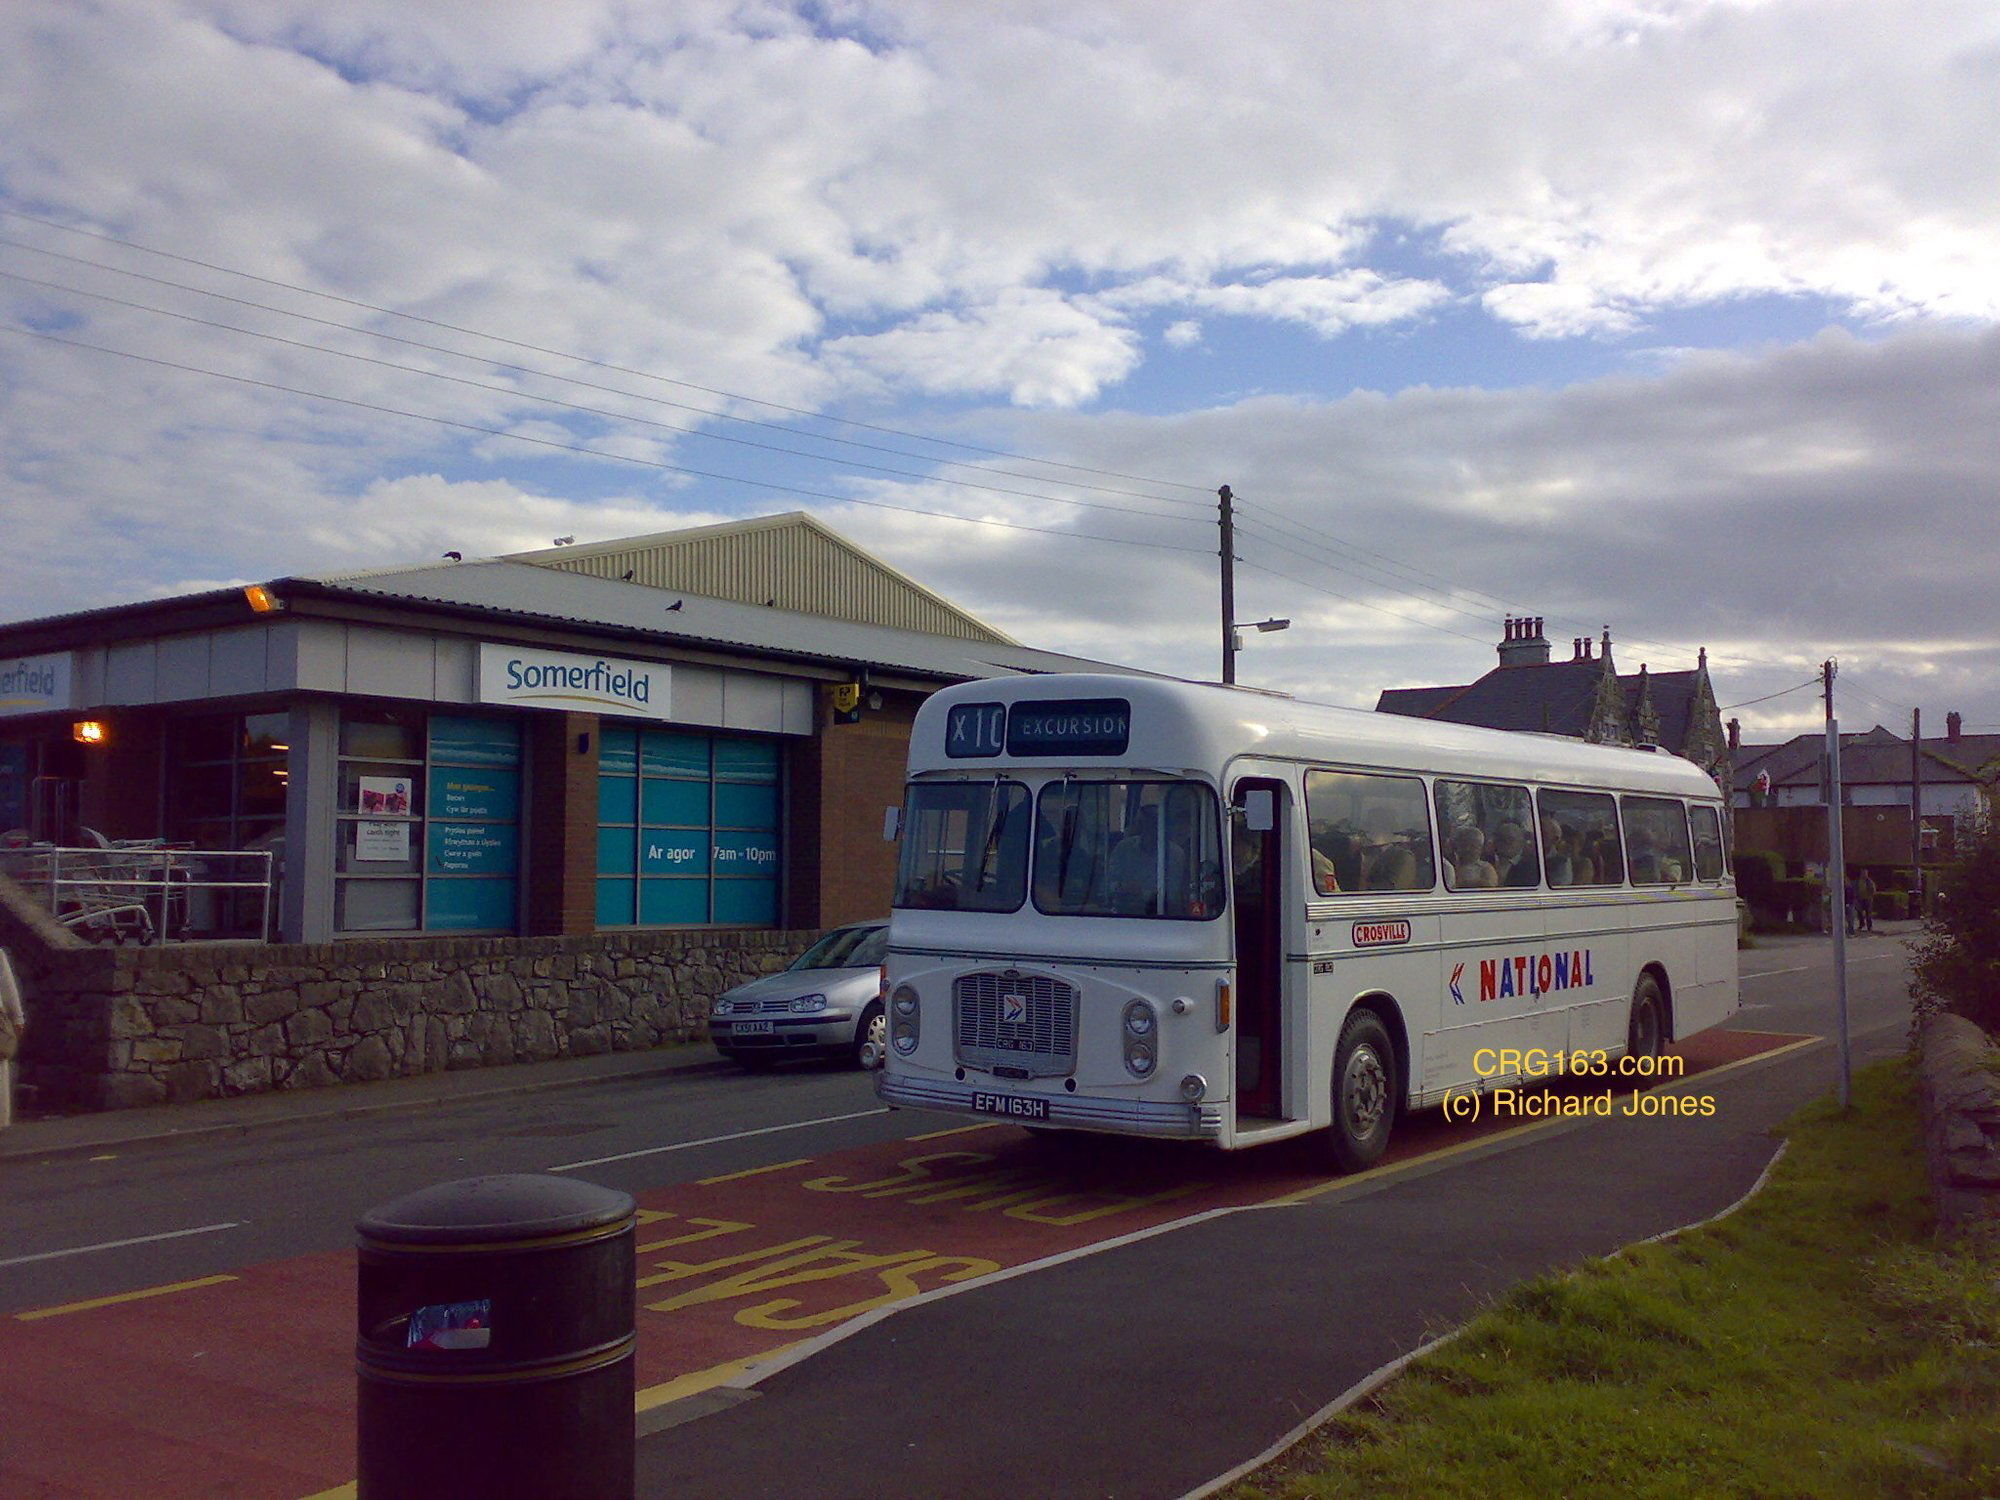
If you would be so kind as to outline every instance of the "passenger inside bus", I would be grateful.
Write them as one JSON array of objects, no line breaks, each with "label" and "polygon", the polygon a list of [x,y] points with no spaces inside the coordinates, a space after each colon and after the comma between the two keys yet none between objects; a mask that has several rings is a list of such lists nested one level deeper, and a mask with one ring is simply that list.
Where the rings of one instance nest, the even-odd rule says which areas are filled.
[{"label": "passenger inside bus", "polygon": [[1535,859],[1525,829],[1518,823],[1508,820],[1500,822],[1494,830],[1492,862],[1497,872],[1498,884],[1505,887],[1533,886],[1538,884]]},{"label": "passenger inside bus", "polygon": [[1477,826],[1462,825],[1452,831],[1448,846],[1448,854],[1452,869],[1452,885],[1456,888],[1486,888],[1499,886],[1499,875],[1494,865],[1485,858],[1485,835]]}]

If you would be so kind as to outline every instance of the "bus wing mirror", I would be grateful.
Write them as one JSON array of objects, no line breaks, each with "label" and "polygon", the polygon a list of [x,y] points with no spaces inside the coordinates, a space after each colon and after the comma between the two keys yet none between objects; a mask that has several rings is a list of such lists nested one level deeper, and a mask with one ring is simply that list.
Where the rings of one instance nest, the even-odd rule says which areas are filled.
[{"label": "bus wing mirror", "polygon": [[894,842],[899,837],[902,814],[901,806],[891,805],[885,809],[883,823],[882,836],[885,842]]},{"label": "bus wing mirror", "polygon": [[1243,809],[1244,822],[1247,831],[1255,833],[1269,832],[1276,826],[1274,794],[1268,789],[1251,789],[1244,794]]}]

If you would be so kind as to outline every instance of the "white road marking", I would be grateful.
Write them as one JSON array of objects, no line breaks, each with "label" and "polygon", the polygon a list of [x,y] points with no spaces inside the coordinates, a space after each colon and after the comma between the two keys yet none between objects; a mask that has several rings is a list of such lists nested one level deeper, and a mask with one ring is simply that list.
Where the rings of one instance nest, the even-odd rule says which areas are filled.
[{"label": "white road marking", "polygon": [[249,1221],[228,1221],[216,1224],[106,1242],[67,1249],[51,1251],[0,1260],[0,1267],[7,1267],[190,1236],[212,1233],[243,1226]]},{"label": "white road marking", "polygon": [[719,1144],[814,1126],[872,1117],[889,1113],[885,1106],[875,1109],[749,1130],[713,1137],[681,1142],[549,1167],[548,1172],[561,1172],[705,1146]]}]

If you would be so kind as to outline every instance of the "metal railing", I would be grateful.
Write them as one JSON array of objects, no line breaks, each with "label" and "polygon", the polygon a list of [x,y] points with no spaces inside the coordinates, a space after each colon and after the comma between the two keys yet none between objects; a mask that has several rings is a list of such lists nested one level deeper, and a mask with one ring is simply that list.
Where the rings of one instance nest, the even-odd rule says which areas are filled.
[{"label": "metal railing", "polygon": [[[187,849],[150,842],[132,842],[103,847],[30,846],[0,850],[0,870],[42,898],[55,919],[90,941],[149,944],[225,936],[270,938],[274,871],[273,851]],[[254,933],[249,929],[247,906],[255,913]]]}]

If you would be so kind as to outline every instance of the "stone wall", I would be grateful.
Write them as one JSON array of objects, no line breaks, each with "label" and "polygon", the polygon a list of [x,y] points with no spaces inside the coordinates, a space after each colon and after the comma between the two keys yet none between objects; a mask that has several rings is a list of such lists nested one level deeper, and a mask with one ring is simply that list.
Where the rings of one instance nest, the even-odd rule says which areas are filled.
[{"label": "stone wall", "polygon": [[1923,1023],[1919,1068],[1926,1150],[1935,1215],[1947,1230],[1981,1229],[2000,1233],[2000,1050],[1978,1025],[1952,1013],[1938,1013]]},{"label": "stone wall", "polygon": [[28,1012],[19,1077],[41,1109],[108,1109],[655,1047],[701,1037],[709,1000],[727,987],[786,966],[816,934],[808,932],[668,931],[525,938],[398,938],[315,945],[195,944],[153,948],[99,948],[82,944],[0,876],[0,943],[13,957]]}]

